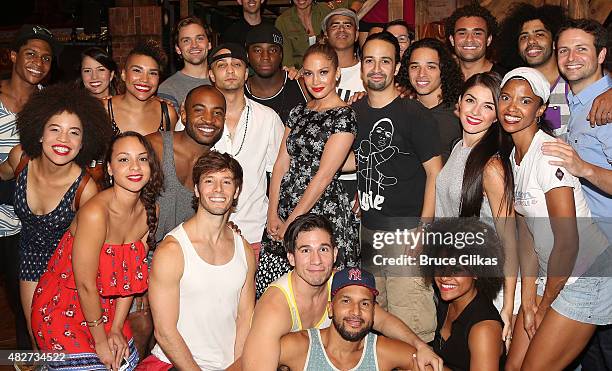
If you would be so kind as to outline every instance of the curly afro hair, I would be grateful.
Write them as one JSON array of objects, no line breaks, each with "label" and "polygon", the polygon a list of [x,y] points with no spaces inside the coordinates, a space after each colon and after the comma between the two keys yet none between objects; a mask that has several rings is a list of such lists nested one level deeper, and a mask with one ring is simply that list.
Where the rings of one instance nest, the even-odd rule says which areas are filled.
[{"label": "curly afro hair", "polygon": [[463,7],[456,9],[446,21],[445,27],[446,39],[448,42],[449,36],[454,36],[455,25],[458,20],[463,17],[479,17],[484,19],[487,25],[487,36],[492,35],[495,39],[498,29],[498,24],[496,19],[488,9],[483,7],[476,3],[472,3]]},{"label": "curly afro hair", "polygon": [[551,34],[553,39],[558,32],[562,23],[566,20],[566,15],[564,11],[560,6],[546,5],[540,7],[536,7],[527,3],[516,3],[509,11],[507,15],[501,23],[498,43],[507,47],[498,49],[499,58],[507,68],[513,69],[527,64],[520,56],[518,48],[518,38],[524,23],[534,20],[540,20],[544,26]]},{"label": "curly afro hair", "polygon": [[36,158],[42,155],[42,146],[39,140],[42,138],[45,126],[53,116],[66,112],[74,114],[79,118],[82,126],[82,147],[74,161],[79,166],[86,167],[94,160],[102,158],[112,137],[112,130],[107,113],[100,101],[89,94],[87,90],[75,83],[59,83],[48,87],[33,94],[23,108],[17,118],[16,124],[20,137],[20,142],[25,153],[31,158]]},{"label": "curly afro hair", "polygon": [[431,38],[425,38],[413,43],[405,53],[402,59],[401,66],[396,79],[400,86],[405,87],[415,92],[414,87],[410,84],[409,70],[410,57],[415,50],[421,48],[428,48],[437,51],[440,64],[439,66],[442,84],[441,85],[443,102],[447,104],[455,104],[460,96],[463,84],[463,74],[457,62],[453,57],[450,51],[440,40]]},{"label": "curly afro hair", "polygon": [[155,60],[158,65],[161,73],[162,73],[167,62],[167,56],[161,46],[157,41],[150,39],[139,41],[135,46],[128,54],[126,61],[133,55],[142,55],[147,56]]},{"label": "curly afro hair", "polygon": [[[426,226],[425,231],[423,254],[431,258],[453,258],[459,263],[455,265],[420,265],[421,271],[427,283],[433,283],[435,276],[464,276],[476,277],[475,286],[478,292],[492,300],[502,288],[504,278],[503,274],[504,258],[502,244],[493,227],[482,222],[475,218],[442,218]],[[460,256],[479,256],[492,261],[496,260],[496,265],[487,265],[471,263],[471,265],[464,265],[460,263]]]}]

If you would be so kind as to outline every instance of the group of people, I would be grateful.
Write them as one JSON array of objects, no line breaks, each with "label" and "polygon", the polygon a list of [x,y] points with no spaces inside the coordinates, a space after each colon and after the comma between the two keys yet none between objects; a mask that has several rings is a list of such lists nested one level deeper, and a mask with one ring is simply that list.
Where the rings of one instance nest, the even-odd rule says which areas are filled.
[{"label": "group of people", "polygon": [[[67,354],[45,365],[50,369],[127,370],[309,369],[516,370],[560,370],[581,364],[584,371],[612,368],[612,107],[612,77],[604,67],[610,38],[601,24],[592,20],[564,18],[560,8],[519,4],[510,10],[500,30],[511,35],[518,65],[509,70],[488,58],[487,49],[498,34],[497,20],[484,8],[474,4],[457,9],[446,22],[447,43],[428,38],[413,42],[409,24],[394,20],[359,44],[358,4],[317,4],[300,0],[272,25],[261,21],[258,1],[239,0],[246,14],[226,41],[212,48],[205,24],[193,15],[180,20],[173,32],[175,50],[185,66],[162,82],[166,57],[157,43],[147,40],[134,47],[121,70],[104,49],[91,48],[81,54],[80,81],[42,86],[61,47],[47,28],[25,24],[18,32],[11,49],[12,75],[0,83],[0,251],[10,307],[15,311],[18,347]],[[423,235],[482,236],[482,240],[420,240]]]}]

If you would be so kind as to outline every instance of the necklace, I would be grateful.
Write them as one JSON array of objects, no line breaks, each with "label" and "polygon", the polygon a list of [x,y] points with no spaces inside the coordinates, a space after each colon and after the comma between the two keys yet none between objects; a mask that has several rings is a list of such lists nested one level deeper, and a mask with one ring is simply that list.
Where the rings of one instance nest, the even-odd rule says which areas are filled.
[{"label": "necklace", "polygon": [[247,110],[245,126],[245,130],[240,146],[238,150],[233,156],[235,158],[241,151],[243,147],[248,129],[248,126],[250,114],[250,107],[247,103],[246,106]]}]

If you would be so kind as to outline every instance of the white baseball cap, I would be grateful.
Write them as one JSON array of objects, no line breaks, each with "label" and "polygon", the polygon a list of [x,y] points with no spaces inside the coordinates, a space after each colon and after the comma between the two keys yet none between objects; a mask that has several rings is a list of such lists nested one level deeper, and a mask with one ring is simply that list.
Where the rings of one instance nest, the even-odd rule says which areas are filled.
[{"label": "white baseball cap", "polygon": [[535,95],[541,98],[544,104],[548,101],[550,94],[550,84],[545,76],[539,71],[530,67],[519,67],[508,72],[503,78],[501,85],[502,89],[510,79],[523,79],[527,81],[531,87]]}]

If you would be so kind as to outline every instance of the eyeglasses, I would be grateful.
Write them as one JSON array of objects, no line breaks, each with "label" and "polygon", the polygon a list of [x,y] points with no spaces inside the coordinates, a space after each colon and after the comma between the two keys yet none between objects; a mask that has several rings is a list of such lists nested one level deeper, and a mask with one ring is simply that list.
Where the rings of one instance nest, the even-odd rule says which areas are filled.
[{"label": "eyeglasses", "polygon": [[399,43],[408,43],[410,40],[408,36],[406,35],[400,35],[396,37],[396,38]]}]

